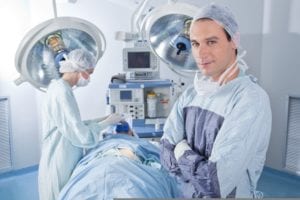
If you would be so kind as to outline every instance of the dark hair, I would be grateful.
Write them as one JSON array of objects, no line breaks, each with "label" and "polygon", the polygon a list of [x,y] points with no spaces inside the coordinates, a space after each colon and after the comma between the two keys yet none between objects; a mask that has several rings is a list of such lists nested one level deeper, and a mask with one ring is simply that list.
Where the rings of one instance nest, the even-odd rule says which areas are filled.
[{"label": "dark hair", "polygon": [[[223,28],[224,31],[227,39],[229,41],[233,40],[232,39],[228,32]],[[238,51],[239,50],[235,49],[235,53],[237,56]]]}]

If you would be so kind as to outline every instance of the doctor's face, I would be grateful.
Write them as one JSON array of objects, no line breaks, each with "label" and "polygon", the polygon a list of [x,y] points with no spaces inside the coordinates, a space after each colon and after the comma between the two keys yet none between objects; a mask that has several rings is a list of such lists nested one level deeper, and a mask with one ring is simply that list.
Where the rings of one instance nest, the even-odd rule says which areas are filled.
[{"label": "doctor's face", "polygon": [[195,60],[201,72],[205,75],[211,77],[215,81],[217,81],[222,73],[234,62],[236,58],[235,51],[236,47],[233,41],[228,41],[223,27],[218,24],[214,21],[209,19],[203,19],[192,23],[190,31],[190,36],[192,47],[192,52]]},{"label": "doctor's face", "polygon": [[78,72],[82,74],[80,75],[85,79],[89,79],[92,74],[93,74],[94,70],[93,68],[83,71]]}]

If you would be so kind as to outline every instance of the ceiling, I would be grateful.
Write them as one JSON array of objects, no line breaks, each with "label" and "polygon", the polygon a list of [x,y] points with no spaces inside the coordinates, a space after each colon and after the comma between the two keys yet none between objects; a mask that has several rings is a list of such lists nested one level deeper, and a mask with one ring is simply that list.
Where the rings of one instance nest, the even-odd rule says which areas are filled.
[{"label": "ceiling", "polygon": [[136,6],[140,4],[143,0],[106,0],[108,1],[119,6],[120,6],[132,9],[132,8],[136,8]]},{"label": "ceiling", "polygon": [[[116,5],[120,6],[133,10],[145,0],[106,0]],[[197,6],[198,4],[198,7],[201,1],[197,0],[148,0],[149,7],[153,6],[156,7],[156,6],[164,4],[172,1],[177,2],[187,3],[192,4]]]}]

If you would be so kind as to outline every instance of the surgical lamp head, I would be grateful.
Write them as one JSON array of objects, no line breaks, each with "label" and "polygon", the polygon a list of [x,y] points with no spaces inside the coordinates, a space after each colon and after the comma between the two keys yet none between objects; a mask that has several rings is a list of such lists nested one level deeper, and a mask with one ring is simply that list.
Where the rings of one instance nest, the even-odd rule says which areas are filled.
[{"label": "surgical lamp head", "polygon": [[191,47],[191,45],[189,37],[189,30],[191,22],[191,19],[186,19],[184,22],[184,26],[182,28],[181,32],[172,39],[170,44],[175,48],[177,49],[177,55],[180,55],[181,52],[190,51]]},{"label": "surgical lamp head", "polygon": [[193,21],[197,21],[201,19],[209,19],[213,20],[224,28],[227,33],[228,33],[235,44],[237,49],[238,47],[239,49],[240,41],[240,34],[238,24],[231,10],[226,6],[221,5],[213,3],[211,3],[201,8],[198,13],[194,16]]}]

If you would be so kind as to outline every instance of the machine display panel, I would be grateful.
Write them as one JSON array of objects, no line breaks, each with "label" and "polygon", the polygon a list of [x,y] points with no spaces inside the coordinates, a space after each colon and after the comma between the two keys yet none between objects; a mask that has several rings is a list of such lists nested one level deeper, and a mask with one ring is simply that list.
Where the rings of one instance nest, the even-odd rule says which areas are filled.
[{"label": "machine display panel", "polygon": [[158,58],[149,50],[151,49],[137,47],[139,48],[124,48],[123,51],[123,68],[124,72],[157,72],[159,67],[159,63]]},{"label": "machine display panel", "polygon": [[120,100],[123,101],[131,101],[132,99],[132,91],[128,90],[121,90],[120,93]]},{"label": "machine display panel", "polygon": [[128,68],[131,69],[138,69],[142,68],[145,69],[149,69],[150,67],[150,52],[128,52],[127,56],[128,58]]}]

